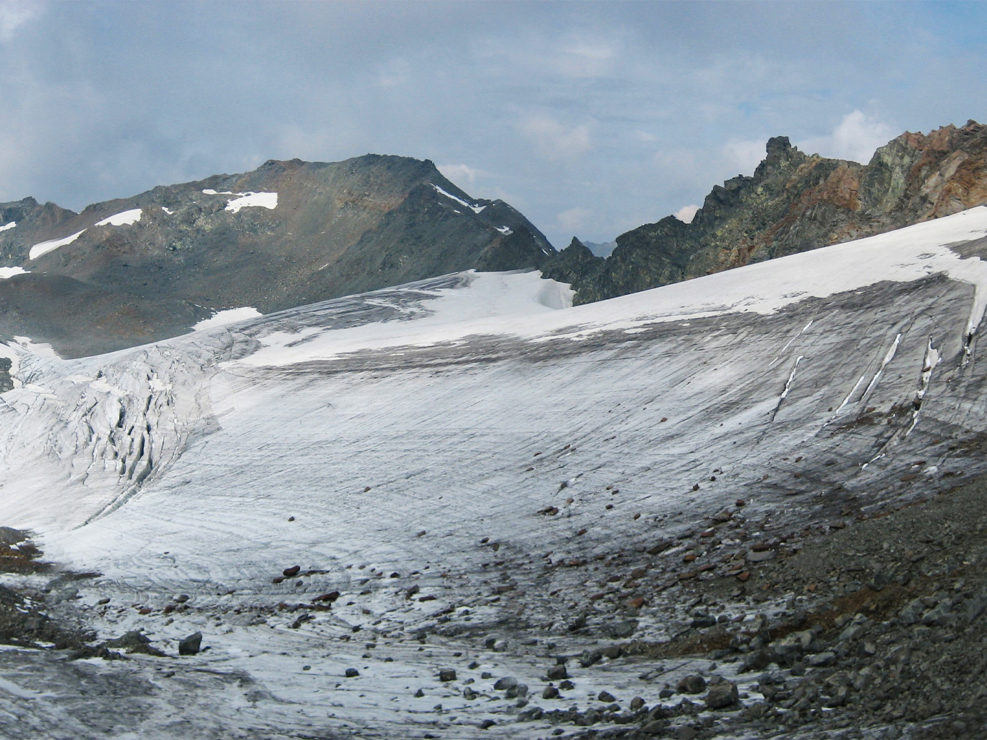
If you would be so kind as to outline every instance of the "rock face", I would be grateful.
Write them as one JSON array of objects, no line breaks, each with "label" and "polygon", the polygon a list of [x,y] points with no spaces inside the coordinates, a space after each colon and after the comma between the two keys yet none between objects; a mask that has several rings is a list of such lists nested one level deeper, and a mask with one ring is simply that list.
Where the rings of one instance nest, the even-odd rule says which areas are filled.
[{"label": "rock face", "polygon": [[0,266],[21,268],[28,272],[0,279],[0,337],[24,334],[52,343],[63,355],[80,355],[120,348],[181,333],[219,309],[250,306],[264,313],[466,269],[497,270],[537,267],[554,251],[541,232],[504,201],[475,200],[442,176],[431,162],[393,156],[369,155],[337,163],[270,161],[251,173],[215,176],[196,182],[159,188],[130,198],[91,205],[78,214],[30,199],[0,205]]},{"label": "rock face", "polygon": [[917,222],[946,215],[987,202],[987,126],[971,121],[961,128],[946,126],[927,135],[906,132],[878,150],[867,165],[806,154],[793,147],[785,136],[769,139],[765,158],[751,176],[738,176],[713,189],[689,225],[671,216],[620,235],[612,255],[604,260],[576,241],[543,266],[545,276],[571,283],[576,290],[576,303],[586,303],[693,278],[742,265],[880,233]]}]

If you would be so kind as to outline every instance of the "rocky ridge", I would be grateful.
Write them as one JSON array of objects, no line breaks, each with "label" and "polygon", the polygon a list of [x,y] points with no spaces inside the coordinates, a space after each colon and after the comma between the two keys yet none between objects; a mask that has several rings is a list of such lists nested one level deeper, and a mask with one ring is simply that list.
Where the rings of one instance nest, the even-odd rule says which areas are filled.
[{"label": "rocky ridge", "polygon": [[608,258],[598,257],[576,239],[543,267],[544,276],[573,284],[577,303],[586,303],[685,280],[747,264],[889,231],[906,225],[954,213],[987,201],[987,126],[971,121],[962,127],[946,126],[928,134],[906,132],[877,150],[867,165],[800,152],[785,136],[768,140],[765,157],[752,176],[739,175],[713,188],[690,224],[672,216],[636,228],[616,238],[617,246]]},{"label": "rocky ridge", "polygon": [[537,267],[554,250],[537,228],[504,201],[473,198],[441,175],[432,162],[394,156],[368,155],[336,163],[269,161],[255,171],[153,189],[133,197],[91,205],[78,214],[49,203],[42,205],[30,198],[0,205],[0,265],[12,274],[0,280],[0,338],[24,335],[52,344],[62,355],[77,356],[123,348],[181,333],[218,310],[249,306],[263,313],[467,269],[502,270]]}]

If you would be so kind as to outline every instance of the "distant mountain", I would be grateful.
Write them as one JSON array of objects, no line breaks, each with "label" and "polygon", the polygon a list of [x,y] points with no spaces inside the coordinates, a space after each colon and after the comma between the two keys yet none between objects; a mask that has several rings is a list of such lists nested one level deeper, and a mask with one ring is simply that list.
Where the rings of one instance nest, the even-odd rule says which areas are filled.
[{"label": "distant mountain", "polygon": [[738,176],[713,189],[689,225],[673,216],[637,228],[617,237],[617,246],[608,258],[599,257],[577,240],[542,266],[544,275],[573,285],[577,303],[586,303],[697,277],[742,265],[880,233],[987,202],[987,127],[971,120],[961,128],[946,126],[929,134],[905,133],[879,149],[867,165],[806,154],[791,145],[787,137],[774,137],[767,142],[767,155],[751,176]]},{"label": "distant mountain", "polygon": [[0,206],[0,340],[21,334],[50,343],[63,355],[78,356],[130,346],[181,333],[219,310],[250,305],[263,313],[467,269],[502,270],[540,266],[555,251],[536,227],[503,200],[476,200],[441,175],[432,162],[394,156],[368,155],[336,163],[270,161],[251,173],[214,176],[201,181],[156,188],[136,196],[92,205],[77,213],[29,198]]}]

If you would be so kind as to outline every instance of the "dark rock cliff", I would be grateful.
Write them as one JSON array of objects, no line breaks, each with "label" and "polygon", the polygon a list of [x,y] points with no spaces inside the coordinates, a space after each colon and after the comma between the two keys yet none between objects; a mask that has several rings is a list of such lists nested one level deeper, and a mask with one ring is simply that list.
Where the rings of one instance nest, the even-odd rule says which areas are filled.
[{"label": "dark rock cliff", "polygon": [[543,268],[544,276],[570,282],[576,290],[576,303],[585,303],[685,280],[742,265],[867,236],[963,210],[987,201],[987,127],[971,120],[964,127],[946,126],[927,135],[906,132],[878,150],[867,165],[806,154],[793,147],[785,136],[768,140],[766,156],[752,176],[738,176],[713,189],[689,225],[671,216],[620,235],[612,255],[605,259],[592,257],[582,245],[572,245],[549,260]]}]

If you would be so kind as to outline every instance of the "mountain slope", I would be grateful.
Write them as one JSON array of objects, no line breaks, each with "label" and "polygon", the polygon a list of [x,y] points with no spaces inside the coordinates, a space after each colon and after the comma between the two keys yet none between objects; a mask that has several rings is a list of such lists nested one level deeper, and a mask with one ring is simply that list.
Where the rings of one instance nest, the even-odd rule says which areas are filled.
[{"label": "mountain slope", "polygon": [[79,214],[29,200],[0,205],[0,264],[28,272],[0,280],[0,335],[29,335],[73,356],[130,346],[180,333],[217,310],[250,305],[262,313],[470,268],[494,270],[537,267],[554,250],[534,226],[503,201],[475,200],[444,178],[431,162],[391,156],[369,155],[337,163],[269,162],[251,173],[215,176],[198,182],[158,188],[133,197],[90,206]]},{"label": "mountain slope", "polygon": [[613,253],[607,259],[565,254],[574,247],[564,250],[542,267],[546,276],[573,284],[579,304],[684,280],[759,261],[879,233],[956,212],[987,201],[987,126],[971,121],[961,128],[946,126],[926,135],[906,132],[878,150],[867,165],[804,154],[792,146],[786,137],[773,138],[767,142],[767,155],[752,176],[738,176],[713,189],[689,225],[671,216],[620,235]]},{"label": "mountain slope", "polygon": [[[0,669],[0,734],[123,734],[184,736],[543,737],[586,727],[629,737],[701,729],[710,737],[809,737],[846,726],[894,736],[983,717],[978,684],[954,670],[912,680],[920,655],[978,654],[982,540],[970,529],[965,555],[950,544],[980,514],[911,534],[830,540],[861,520],[898,522],[889,512],[987,473],[985,371],[977,352],[987,290],[987,208],[977,208],[906,229],[585,306],[565,309],[567,290],[532,273],[464,273],[294,309],[106,356],[61,361],[12,347],[16,388],[0,396],[0,524],[33,531],[48,558],[71,570],[26,578],[24,586],[58,623],[78,620],[97,632],[88,649],[137,629],[167,656],[69,662],[59,649],[10,648]],[[917,611],[906,630],[921,644],[909,662],[880,632],[905,608]],[[842,547],[813,572],[797,552],[815,539]],[[176,657],[179,640],[197,631],[209,651]],[[740,691],[714,704],[715,689],[714,677],[732,681]],[[881,662],[857,681],[858,657]]]}]

